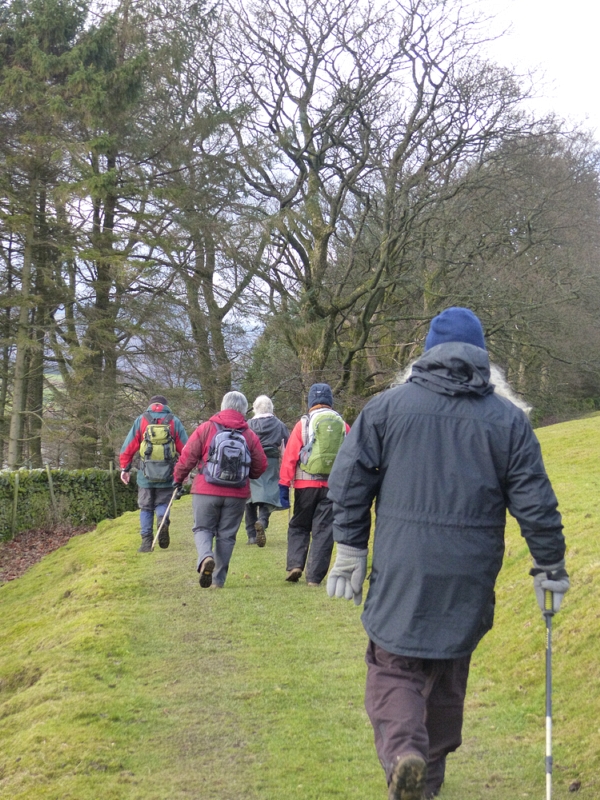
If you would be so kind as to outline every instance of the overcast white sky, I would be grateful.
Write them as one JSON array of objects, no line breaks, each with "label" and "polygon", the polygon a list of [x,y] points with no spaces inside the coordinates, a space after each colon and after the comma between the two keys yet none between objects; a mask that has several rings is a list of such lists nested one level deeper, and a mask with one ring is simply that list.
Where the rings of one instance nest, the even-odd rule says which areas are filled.
[{"label": "overcast white sky", "polygon": [[538,112],[556,111],[560,116],[583,125],[595,132],[596,139],[600,139],[600,3],[596,0],[476,0],[483,11],[498,16],[494,27],[498,30],[511,26],[511,30],[499,41],[490,46],[493,58],[500,63],[522,70],[537,68],[544,74],[544,83],[538,87],[538,96],[535,107]]}]

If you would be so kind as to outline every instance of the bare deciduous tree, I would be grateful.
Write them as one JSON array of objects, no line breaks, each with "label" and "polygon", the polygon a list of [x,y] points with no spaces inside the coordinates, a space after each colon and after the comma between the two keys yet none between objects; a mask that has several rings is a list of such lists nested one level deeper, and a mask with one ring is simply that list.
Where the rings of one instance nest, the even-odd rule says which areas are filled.
[{"label": "bare deciduous tree", "polygon": [[[412,0],[387,4],[311,1],[293,3],[280,0],[243,6],[231,2],[219,34],[213,38],[211,79],[215,106],[228,115],[239,144],[238,168],[252,194],[264,208],[274,254],[264,276],[274,290],[273,310],[289,314],[288,340],[299,359],[306,382],[323,371],[335,346],[342,364],[338,389],[346,387],[353,358],[366,347],[373,325],[392,296],[398,302],[397,288],[416,267],[414,256],[422,236],[424,215],[453,197],[456,176],[506,138],[527,131],[528,123],[517,111],[521,93],[511,74],[477,60],[477,25],[461,5]],[[237,122],[233,109],[243,107],[252,111]]]}]

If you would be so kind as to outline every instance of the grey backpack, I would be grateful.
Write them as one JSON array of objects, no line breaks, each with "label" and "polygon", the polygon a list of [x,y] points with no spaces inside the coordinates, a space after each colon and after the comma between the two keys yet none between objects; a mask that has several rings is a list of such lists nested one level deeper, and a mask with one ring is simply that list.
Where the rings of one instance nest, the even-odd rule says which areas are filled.
[{"label": "grey backpack", "polygon": [[249,476],[251,461],[250,451],[245,438],[240,430],[227,428],[215,422],[217,432],[212,441],[210,446],[208,458],[202,470],[206,482],[211,484],[234,487],[240,487],[244,486]]}]

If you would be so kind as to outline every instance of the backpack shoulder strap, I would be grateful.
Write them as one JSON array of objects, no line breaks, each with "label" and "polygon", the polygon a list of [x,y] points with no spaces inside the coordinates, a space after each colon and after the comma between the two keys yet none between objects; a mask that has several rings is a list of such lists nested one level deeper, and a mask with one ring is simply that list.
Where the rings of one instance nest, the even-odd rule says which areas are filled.
[{"label": "backpack shoulder strap", "polygon": [[145,412],[145,413],[141,415],[140,420],[139,435],[142,440],[145,438],[146,432],[149,425],[153,423],[152,417],[149,412]]},{"label": "backpack shoulder strap", "polygon": [[308,435],[310,420],[310,415],[303,415],[301,418],[302,427],[301,431],[302,437],[302,443],[304,447],[308,442]]},{"label": "backpack shoulder strap", "polygon": [[225,426],[212,420],[211,421],[213,426],[215,430],[213,435],[210,437],[209,444],[210,450],[216,446],[214,441],[217,435],[225,430],[226,430]]}]

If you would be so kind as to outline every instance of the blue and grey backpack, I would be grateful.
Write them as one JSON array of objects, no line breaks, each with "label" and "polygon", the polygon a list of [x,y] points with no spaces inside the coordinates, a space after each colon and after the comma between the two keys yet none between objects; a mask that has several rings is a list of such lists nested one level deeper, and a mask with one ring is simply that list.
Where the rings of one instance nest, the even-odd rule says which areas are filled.
[{"label": "blue and grey backpack", "polygon": [[240,430],[227,428],[214,422],[217,432],[211,443],[208,458],[202,469],[202,473],[207,483],[235,488],[244,486],[249,476],[251,461],[250,451],[245,438]]}]

